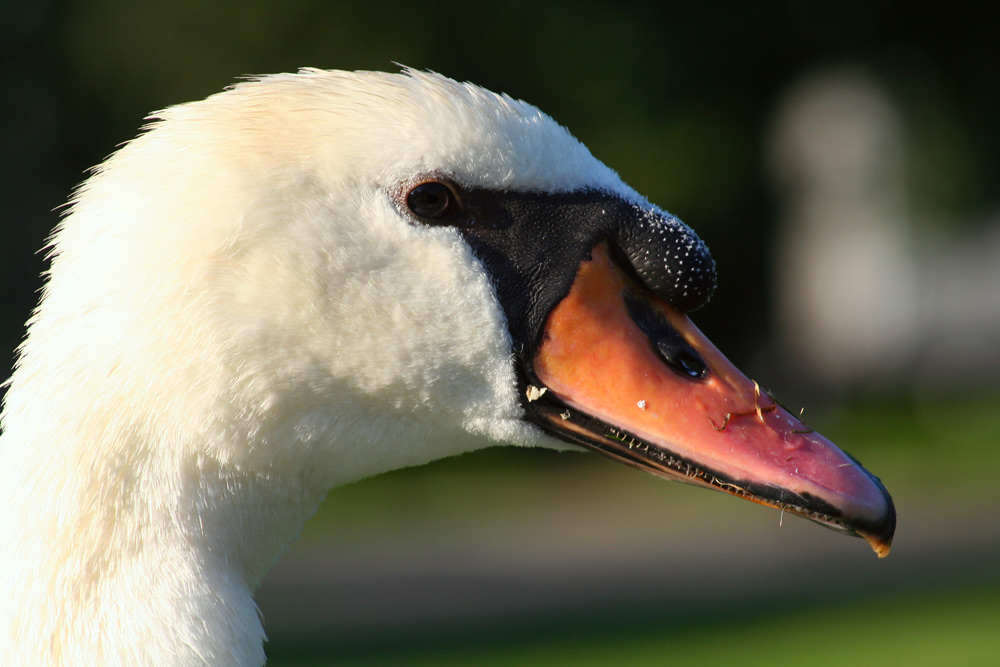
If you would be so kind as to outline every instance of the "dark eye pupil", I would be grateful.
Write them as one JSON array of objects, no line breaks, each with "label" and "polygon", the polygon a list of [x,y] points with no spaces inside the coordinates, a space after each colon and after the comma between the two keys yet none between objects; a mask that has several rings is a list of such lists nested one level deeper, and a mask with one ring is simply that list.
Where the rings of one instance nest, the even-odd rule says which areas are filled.
[{"label": "dark eye pupil", "polygon": [[446,185],[436,182],[427,182],[419,185],[412,189],[407,197],[407,204],[413,213],[421,217],[436,219],[443,218],[451,213],[455,205],[455,199],[453,193]]}]

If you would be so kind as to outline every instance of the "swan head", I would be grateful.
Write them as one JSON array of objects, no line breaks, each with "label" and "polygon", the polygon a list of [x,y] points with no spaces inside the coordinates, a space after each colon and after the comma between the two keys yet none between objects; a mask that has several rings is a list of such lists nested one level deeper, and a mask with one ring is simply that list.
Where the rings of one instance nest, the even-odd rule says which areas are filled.
[{"label": "swan head", "polygon": [[[61,563],[60,576],[93,593],[117,570],[143,578],[120,563],[130,554],[199,552],[168,561],[252,589],[330,486],[496,443],[589,449],[655,474],[739,495],[866,538],[881,555],[888,551],[895,519],[891,500],[878,480],[823,437],[813,433],[731,365],[693,326],[685,313],[706,303],[715,285],[715,266],[706,247],[691,229],[635,192],[555,121],[528,104],[432,73],[354,73],[307,70],[246,81],[214,97],[159,112],[145,132],[110,157],[81,187],[51,242],[52,266],[4,405],[2,500],[21,507],[8,530],[19,546],[33,538],[39,562]],[[27,535],[29,524],[57,536],[69,522],[78,540],[52,545]],[[34,508],[28,498],[45,498],[50,507]]]},{"label": "swan head", "polygon": [[[116,153],[82,186],[53,240],[51,274],[24,347],[4,416],[13,425],[17,414],[79,406],[75,420],[33,414],[28,423],[67,423],[95,438],[125,421],[129,428],[113,437],[122,449],[154,436],[167,441],[171,452],[203,456],[247,471],[293,470],[309,488],[325,488],[383,471],[497,443],[562,447],[577,443],[665,476],[733,492],[869,538],[881,550],[887,550],[893,509],[880,484],[828,442],[812,434],[724,360],[683,315],[708,300],[716,280],[709,250],[689,227],[641,197],[551,118],[525,103],[432,73],[357,73],[305,70],[243,82],[214,97],[162,111],[144,133]],[[754,443],[734,459],[724,453],[743,441]],[[29,404],[39,396],[19,385],[49,392],[43,406]],[[639,340],[616,348],[613,336]]]}]

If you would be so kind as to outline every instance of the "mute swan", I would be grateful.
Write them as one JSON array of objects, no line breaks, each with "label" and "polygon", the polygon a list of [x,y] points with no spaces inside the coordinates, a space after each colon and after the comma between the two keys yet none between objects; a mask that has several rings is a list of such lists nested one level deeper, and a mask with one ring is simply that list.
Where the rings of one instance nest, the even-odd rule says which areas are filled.
[{"label": "mute swan", "polygon": [[334,485],[498,443],[591,449],[655,474],[729,492],[866,538],[880,555],[887,553],[896,521],[891,499],[880,482],[825,439],[805,427],[729,364],[683,314],[707,301],[716,281],[712,259],[694,231],[636,194],[559,125],[530,105],[431,73],[353,73],[307,70],[246,81],[210,99],[164,110],[146,131],[107,160],[80,188],[51,241],[51,271],[10,380],[0,438],[0,665],[262,664],[264,631],[251,592]]}]

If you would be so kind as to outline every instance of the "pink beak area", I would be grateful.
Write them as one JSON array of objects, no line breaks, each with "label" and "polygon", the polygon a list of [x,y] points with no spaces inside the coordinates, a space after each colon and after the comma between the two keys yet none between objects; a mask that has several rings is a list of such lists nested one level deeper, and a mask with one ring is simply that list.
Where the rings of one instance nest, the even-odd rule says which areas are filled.
[{"label": "pink beak area", "polygon": [[[581,265],[567,296],[551,311],[531,367],[542,388],[529,387],[529,412],[548,430],[610,457],[661,476],[723,491],[758,503],[794,513],[843,532],[865,538],[880,558],[888,554],[895,526],[895,510],[890,496],[880,481],[840,449],[797,419],[728,361],[685,315],[655,296],[614,263],[605,244],[601,242]],[[683,363],[671,365],[658,346],[649,324],[641,325],[626,301],[641,299],[645,320],[656,319],[655,328],[675,337],[689,354],[680,354]]]}]

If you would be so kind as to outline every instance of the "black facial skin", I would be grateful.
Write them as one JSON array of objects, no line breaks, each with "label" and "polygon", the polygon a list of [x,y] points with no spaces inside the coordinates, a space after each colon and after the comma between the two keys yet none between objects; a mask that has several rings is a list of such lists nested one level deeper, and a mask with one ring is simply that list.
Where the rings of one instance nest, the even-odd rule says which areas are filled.
[{"label": "black facial skin", "polygon": [[706,246],[688,226],[653,207],[641,207],[616,195],[591,189],[560,193],[521,192],[462,187],[449,180],[440,178],[414,184],[398,197],[406,210],[422,224],[451,226],[457,229],[484,265],[494,283],[502,307],[506,315],[517,354],[522,355],[536,348],[549,312],[566,296],[582,261],[599,242],[607,240],[620,264],[655,294],[682,311],[694,310],[707,302],[715,286],[715,265]]}]

